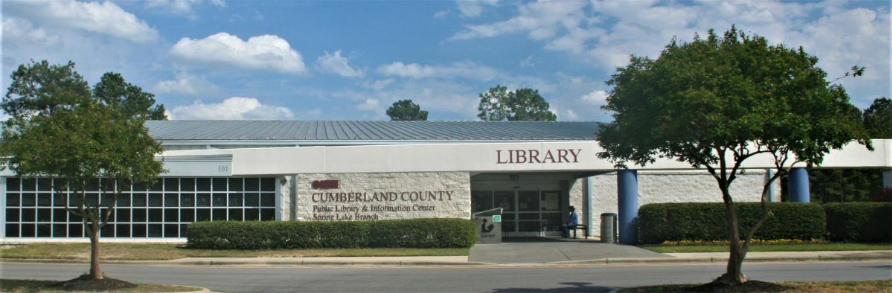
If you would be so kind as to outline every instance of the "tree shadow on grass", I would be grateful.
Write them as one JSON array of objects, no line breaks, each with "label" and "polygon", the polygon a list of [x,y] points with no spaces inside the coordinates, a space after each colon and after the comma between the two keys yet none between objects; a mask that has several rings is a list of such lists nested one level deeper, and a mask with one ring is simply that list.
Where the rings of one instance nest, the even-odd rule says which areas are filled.
[{"label": "tree shadow on grass", "polygon": [[585,282],[565,282],[563,283],[558,283],[566,287],[552,288],[501,288],[492,290],[492,292],[507,293],[530,292],[606,292],[610,292],[616,289],[611,287],[595,286],[591,283]]}]

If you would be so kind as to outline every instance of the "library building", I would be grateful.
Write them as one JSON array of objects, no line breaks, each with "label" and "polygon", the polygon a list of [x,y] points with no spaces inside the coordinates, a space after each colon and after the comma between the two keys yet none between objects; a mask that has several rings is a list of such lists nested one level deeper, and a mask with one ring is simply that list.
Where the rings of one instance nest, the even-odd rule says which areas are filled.
[{"label": "library building", "polygon": [[[721,197],[714,178],[705,171],[674,160],[659,160],[652,164],[619,170],[609,161],[596,157],[601,150],[595,138],[600,122],[462,122],[436,121],[412,122],[368,121],[147,121],[149,133],[165,147],[158,157],[166,171],[155,184],[115,186],[120,193],[112,217],[100,234],[107,242],[185,242],[188,224],[197,221],[360,221],[417,218],[472,218],[474,214],[500,208],[501,236],[558,236],[572,205],[591,236],[599,234],[600,214],[617,212],[620,238],[636,217],[639,205],[666,202],[721,202]],[[7,169],[0,173],[0,243],[86,242],[83,220],[65,211],[64,197],[53,190],[53,178],[21,178]],[[855,143],[827,155],[822,168],[892,168],[892,140],[874,140],[875,152]],[[736,201],[758,201],[773,165],[767,157],[749,159],[731,189]],[[809,201],[806,169],[794,168],[789,177],[791,201]],[[100,192],[96,181],[88,185],[87,201],[110,203],[111,196]],[[775,182],[769,193],[769,200],[779,201],[781,186]],[[892,174],[886,173],[886,186],[892,185]]]}]

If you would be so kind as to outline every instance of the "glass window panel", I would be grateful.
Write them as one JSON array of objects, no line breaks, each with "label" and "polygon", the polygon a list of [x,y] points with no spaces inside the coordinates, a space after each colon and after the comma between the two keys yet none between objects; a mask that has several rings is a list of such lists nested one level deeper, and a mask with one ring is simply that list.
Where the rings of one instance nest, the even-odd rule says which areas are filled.
[{"label": "glass window panel", "polygon": [[21,224],[21,237],[35,237],[36,229],[36,225],[34,224]]},{"label": "glass window panel", "polygon": [[130,237],[130,224],[117,224],[115,225],[116,229],[116,237],[121,238],[125,238]]},{"label": "glass window panel", "polygon": [[83,231],[83,224],[69,224],[68,227],[68,232],[69,237],[82,237],[84,236]]},{"label": "glass window panel", "polygon": [[229,209],[229,220],[232,221],[242,221],[243,219],[243,214],[242,209]]},{"label": "glass window panel", "polygon": [[259,191],[260,189],[260,179],[258,178],[245,178],[245,191]]},{"label": "glass window panel", "polygon": [[239,207],[243,206],[243,194],[241,193],[230,193],[229,195],[229,199],[228,203],[230,207]]},{"label": "glass window panel", "polygon": [[213,194],[213,206],[216,207],[226,207],[226,199],[227,197],[225,193],[217,193]]},{"label": "glass window panel", "polygon": [[115,196],[113,193],[105,193],[101,195],[101,202],[102,206],[108,207],[111,206],[114,201],[116,201]]},{"label": "glass window panel", "polygon": [[209,178],[197,178],[196,181],[197,187],[197,191],[211,191],[210,187],[211,185],[211,179]]},{"label": "glass window panel", "polygon": [[215,209],[217,208],[213,209],[212,218],[213,221],[224,221],[228,218],[227,217],[226,209]]},{"label": "glass window panel", "polygon": [[36,187],[36,179],[32,178],[24,178],[26,179],[22,179],[22,191],[35,191]]},{"label": "glass window panel", "polygon": [[182,207],[194,207],[195,205],[194,194],[190,193],[183,193],[185,194],[180,194],[180,203]]},{"label": "glass window panel", "polygon": [[131,226],[131,237],[139,237],[141,238],[146,237],[147,233],[147,225],[145,224],[134,224],[132,225]]},{"label": "glass window panel", "polygon": [[211,218],[211,213],[210,209],[197,209],[196,212],[196,221],[209,221]]},{"label": "glass window panel", "polygon": [[260,195],[256,193],[249,193],[245,194],[245,206],[254,207],[258,207],[260,203]]},{"label": "glass window panel", "polygon": [[543,202],[542,211],[561,211],[561,199],[559,191],[542,191]]},{"label": "glass window panel", "polygon": [[81,222],[83,221],[82,217],[72,214],[69,213],[69,222]]},{"label": "glass window panel", "polygon": [[6,184],[7,191],[19,191],[20,189],[20,183],[21,183],[19,178],[7,178],[7,186]]},{"label": "glass window panel", "polygon": [[23,193],[21,196],[21,202],[22,206],[28,207],[32,207],[36,205],[36,194],[32,193]]},{"label": "glass window panel", "polygon": [[21,205],[20,196],[20,194],[16,193],[7,193],[6,196],[6,206],[9,207],[17,207]]},{"label": "glass window panel", "polygon": [[31,208],[23,208],[21,212],[21,221],[24,222],[34,222],[36,218],[36,213],[35,209]]},{"label": "glass window panel", "polygon": [[243,178],[229,178],[229,191],[243,191]]},{"label": "glass window panel", "polygon": [[19,222],[20,220],[20,210],[17,208],[7,208],[6,211],[6,222]]},{"label": "glass window panel", "polygon": [[273,193],[264,193],[262,194],[261,195],[261,206],[264,207],[275,207],[275,194]]},{"label": "glass window panel", "polygon": [[489,210],[493,208],[492,197],[492,191],[474,191],[472,193],[473,211],[477,212]]},{"label": "glass window panel", "polygon": [[519,213],[519,219],[522,220],[539,220],[539,213]]},{"label": "glass window panel", "polygon": [[164,210],[164,221],[167,222],[179,222],[179,211],[173,208],[169,208]]},{"label": "glass window panel", "polygon": [[148,214],[148,221],[151,222],[162,222],[163,210],[154,208],[153,209],[149,209]]},{"label": "glass window panel", "polygon": [[505,212],[512,211],[516,211],[515,199],[515,195],[514,191],[494,191],[494,203],[495,201],[494,208],[499,207],[503,208]]},{"label": "glass window panel", "polygon": [[52,196],[53,206],[58,207],[64,207],[65,205],[64,198],[62,195],[62,194],[57,193],[53,193]]},{"label": "glass window panel", "polygon": [[184,237],[182,238],[188,237],[188,233],[187,235],[188,229],[188,224],[181,224],[180,227],[180,237]]},{"label": "glass window panel", "polygon": [[50,178],[39,178],[37,179],[38,191],[45,191],[47,192],[52,191],[52,179]]},{"label": "glass window panel", "polygon": [[178,226],[180,225],[174,224],[167,224],[165,225],[164,226],[164,237],[169,238],[174,238],[178,237]]},{"label": "glass window panel", "polygon": [[160,192],[163,191],[163,181],[159,179],[153,182],[149,185],[150,191]]},{"label": "glass window panel", "polygon": [[514,221],[503,221],[502,224],[502,231],[505,232],[516,232],[516,226]]},{"label": "glass window panel", "polygon": [[[101,208],[100,210],[100,214],[103,216],[108,209],[109,208]],[[113,220],[115,217],[114,213],[113,212],[115,210],[112,210],[112,213],[109,215],[109,219],[113,221]]]},{"label": "glass window panel", "polygon": [[164,206],[167,207],[179,207],[178,203],[179,195],[175,193],[169,193],[164,195]]},{"label": "glass window panel", "polygon": [[70,208],[71,207],[75,208],[80,204],[81,200],[81,196],[77,194],[73,193],[69,193],[68,198]]},{"label": "glass window panel", "polygon": [[251,208],[249,209],[245,209],[244,214],[244,220],[247,221],[258,221],[260,218],[260,214],[259,209],[255,208]]},{"label": "glass window panel", "polygon": [[91,207],[94,207],[98,205],[99,198],[99,194],[97,193],[87,193],[86,196],[86,204]]},{"label": "glass window panel", "polygon": [[117,222],[130,222],[131,210],[127,208],[120,208],[116,210],[116,216]]},{"label": "glass window panel", "polygon": [[274,209],[261,209],[261,221],[270,221],[275,220],[275,214]]},{"label": "glass window panel", "polygon": [[50,224],[38,224],[37,227],[37,237],[51,237],[52,235],[52,225]]},{"label": "glass window panel", "polygon": [[95,178],[87,180],[86,185],[86,191],[99,191],[99,180]]},{"label": "glass window panel", "polygon": [[537,221],[520,221],[519,224],[519,232],[539,232],[541,223]]},{"label": "glass window panel", "polygon": [[545,225],[549,226],[549,230],[553,231],[557,231],[557,230],[562,224],[562,220],[561,213],[542,213],[541,216],[544,221],[545,221]]},{"label": "glass window panel", "polygon": [[136,194],[132,194],[132,201],[133,207],[146,207],[147,205],[147,201],[146,197],[147,195],[143,193],[140,193]]},{"label": "glass window panel", "polygon": [[163,226],[160,224],[149,224],[148,227],[148,237],[161,237],[164,235],[162,234]]},{"label": "glass window panel", "polygon": [[518,191],[518,207],[519,211],[539,211],[540,200],[538,191]]},{"label": "glass window panel", "polygon": [[51,194],[47,193],[40,193],[38,194],[37,195],[37,205],[40,206],[51,206],[52,202],[52,198]]},{"label": "glass window panel", "polygon": [[138,182],[140,183],[134,183],[132,186],[132,191],[134,192],[143,191],[147,191],[146,184],[144,183]]},{"label": "glass window panel", "polygon": [[149,207],[162,207],[163,205],[163,198],[161,193],[150,193],[148,196]]},{"label": "glass window panel", "polygon": [[67,236],[67,225],[65,224],[53,224],[52,227],[53,228],[52,237],[61,238],[63,238]]},{"label": "glass window panel", "polygon": [[180,178],[180,185],[181,191],[195,191],[195,179],[193,178]]},{"label": "glass window panel", "polygon": [[227,190],[227,179],[225,178],[213,178],[213,191],[218,192]]},{"label": "glass window panel", "polygon": [[211,200],[209,199],[211,198],[210,194],[197,194],[197,206],[200,207],[210,207]]},{"label": "glass window panel", "polygon": [[183,222],[191,222],[195,221],[194,214],[195,216],[195,210],[193,209],[184,209],[180,210],[180,221]]},{"label": "glass window panel", "polygon": [[262,178],[261,181],[261,191],[272,192],[276,191],[275,190],[275,178]]},{"label": "glass window panel", "polygon": [[53,222],[67,222],[68,220],[68,216],[69,212],[64,209],[60,208],[55,208],[57,209],[53,209]]},{"label": "glass window panel", "polygon": [[19,224],[6,224],[5,235],[7,237],[19,237]]},{"label": "glass window panel", "polygon": [[165,178],[164,181],[164,190],[167,192],[175,192],[179,191],[179,179],[177,178]]},{"label": "glass window panel", "polygon": [[114,224],[106,224],[108,225],[103,226],[100,231],[100,236],[103,237],[115,237],[114,235],[115,229]]},{"label": "glass window panel", "polygon": [[117,200],[116,207],[130,207],[131,205],[131,195],[129,194],[120,194]]},{"label": "glass window panel", "polygon": [[144,209],[133,209],[132,212],[132,222],[146,222],[147,220],[147,211]]}]

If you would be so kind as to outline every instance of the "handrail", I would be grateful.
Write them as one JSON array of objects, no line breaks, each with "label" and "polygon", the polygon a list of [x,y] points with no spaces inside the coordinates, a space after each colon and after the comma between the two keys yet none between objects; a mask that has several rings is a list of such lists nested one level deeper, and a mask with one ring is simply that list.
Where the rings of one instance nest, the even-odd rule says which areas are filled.
[{"label": "handrail", "polygon": [[494,208],[492,209],[491,209],[475,213],[472,214],[472,216],[476,216],[482,214],[497,210],[498,210],[498,214],[501,215],[503,212],[503,208]]}]

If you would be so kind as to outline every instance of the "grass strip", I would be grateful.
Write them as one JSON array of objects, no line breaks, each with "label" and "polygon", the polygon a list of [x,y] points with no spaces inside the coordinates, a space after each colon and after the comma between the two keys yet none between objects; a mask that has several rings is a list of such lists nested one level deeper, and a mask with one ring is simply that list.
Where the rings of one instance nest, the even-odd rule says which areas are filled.
[{"label": "grass strip", "polygon": [[[822,243],[820,244],[755,244],[750,246],[749,252],[793,251],[858,251],[881,250],[892,250],[892,243]],[[710,252],[729,252],[729,245],[645,245],[640,247],[656,252],[663,253],[687,253]]]},{"label": "grass strip", "polygon": [[[212,250],[181,248],[174,244],[147,244],[115,243],[100,243],[100,257],[104,260],[168,260],[192,257],[372,257],[395,256],[467,256],[470,248],[436,248],[426,249],[404,248],[366,248],[332,249],[271,250]],[[42,243],[16,246],[0,249],[0,258],[31,259],[69,259],[86,260],[90,258],[90,243]]]},{"label": "grass strip", "polygon": [[[58,287],[59,281],[31,280],[0,279],[0,291],[4,292],[17,293],[44,292],[69,292]],[[137,284],[137,287],[118,290],[106,291],[109,292],[195,292],[203,289],[196,287],[178,286],[174,286],[155,284]]]},{"label": "grass strip", "polygon": [[[709,292],[735,293],[746,292],[799,292],[822,293],[843,293],[847,292],[858,293],[885,293],[892,292],[892,280],[882,280],[878,281],[856,281],[834,282],[779,282],[773,283],[758,281],[750,281],[741,286],[718,288],[713,287],[714,291]],[[703,291],[703,284],[682,284],[680,285],[667,285],[626,288],[619,290],[620,293],[650,293],[699,292]]]}]

